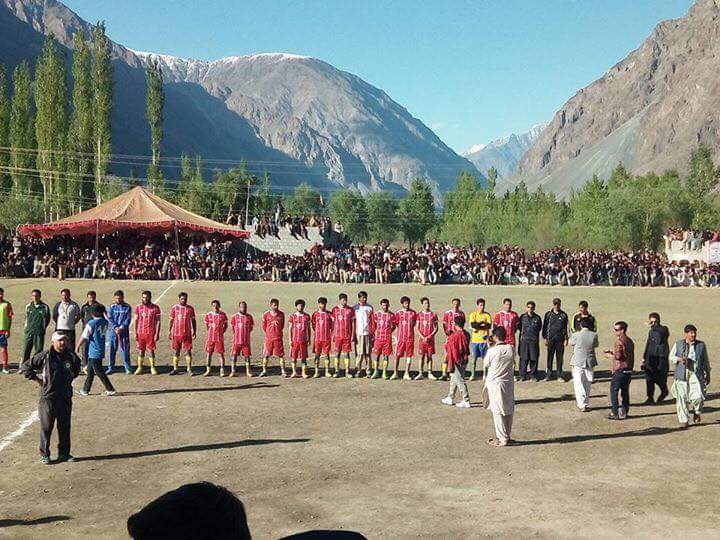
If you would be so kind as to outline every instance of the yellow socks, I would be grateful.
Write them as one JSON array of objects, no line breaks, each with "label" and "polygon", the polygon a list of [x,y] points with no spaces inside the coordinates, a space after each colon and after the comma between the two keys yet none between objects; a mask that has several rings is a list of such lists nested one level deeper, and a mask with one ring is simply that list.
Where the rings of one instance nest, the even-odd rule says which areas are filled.
[{"label": "yellow socks", "polygon": [[152,375],[157,375],[158,373],[155,364],[155,359],[154,357],[150,357],[149,359],[150,369]]},{"label": "yellow socks", "polygon": [[179,359],[177,355],[174,355],[172,359],[173,368],[176,370],[177,370],[179,363]]},{"label": "yellow socks", "polygon": [[142,369],[143,357],[141,356],[139,357],[138,358],[138,363],[136,371],[134,373],[135,375],[139,375],[142,373]]}]

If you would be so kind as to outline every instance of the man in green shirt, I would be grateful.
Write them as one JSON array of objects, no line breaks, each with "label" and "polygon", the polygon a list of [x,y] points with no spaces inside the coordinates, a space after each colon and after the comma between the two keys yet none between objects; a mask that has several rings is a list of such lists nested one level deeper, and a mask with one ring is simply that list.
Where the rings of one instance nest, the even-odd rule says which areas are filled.
[{"label": "man in green shirt", "polygon": [[23,362],[27,362],[30,358],[31,354],[37,354],[43,350],[46,329],[51,319],[51,311],[48,305],[41,300],[41,290],[35,289],[31,292],[32,300],[25,308],[25,322],[24,337]]}]

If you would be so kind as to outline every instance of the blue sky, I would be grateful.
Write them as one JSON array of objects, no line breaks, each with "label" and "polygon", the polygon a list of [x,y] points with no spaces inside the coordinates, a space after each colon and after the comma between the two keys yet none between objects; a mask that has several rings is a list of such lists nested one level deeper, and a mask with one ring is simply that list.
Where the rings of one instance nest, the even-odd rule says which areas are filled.
[{"label": "blue sky", "polygon": [[105,20],[111,38],[131,48],[206,60],[262,52],[286,52],[314,56],[357,75],[386,92],[432,129],[456,151],[546,122],[566,100],[640,45],[659,21],[684,15],[693,0],[443,0],[431,1],[389,0],[282,1],[190,0],[64,0],[67,5],[88,21]]}]

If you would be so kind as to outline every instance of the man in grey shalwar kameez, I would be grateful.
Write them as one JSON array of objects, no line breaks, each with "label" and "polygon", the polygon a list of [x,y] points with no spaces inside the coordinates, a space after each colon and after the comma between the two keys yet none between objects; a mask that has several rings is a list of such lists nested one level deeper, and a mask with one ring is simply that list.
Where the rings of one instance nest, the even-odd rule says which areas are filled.
[{"label": "man in grey shalwar kameez", "polygon": [[484,367],[486,371],[485,385],[483,391],[483,398],[484,406],[492,412],[495,429],[496,437],[488,440],[488,444],[492,446],[506,446],[512,442],[511,435],[514,410],[514,361],[515,353],[513,345],[505,344],[506,332],[503,327],[496,327],[490,338],[491,346],[484,360]]},{"label": "man in grey shalwar kameez", "polygon": [[705,343],[696,339],[697,330],[694,325],[688,324],[684,330],[685,334],[684,339],[677,341],[670,352],[670,361],[674,368],[674,382],[670,393],[676,400],[676,407],[678,419],[682,427],[687,427],[689,423],[689,409],[688,405],[692,405],[693,411],[693,423],[700,423],[706,387],[710,382],[710,366]]}]

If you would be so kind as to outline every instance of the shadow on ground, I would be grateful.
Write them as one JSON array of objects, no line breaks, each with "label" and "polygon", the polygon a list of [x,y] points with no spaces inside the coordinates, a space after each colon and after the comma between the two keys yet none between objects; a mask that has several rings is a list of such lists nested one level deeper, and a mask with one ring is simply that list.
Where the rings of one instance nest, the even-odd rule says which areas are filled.
[{"label": "shadow on ground", "polygon": [[54,515],[40,518],[32,519],[0,519],[0,528],[16,526],[31,526],[69,520],[72,518],[66,515]]}]

